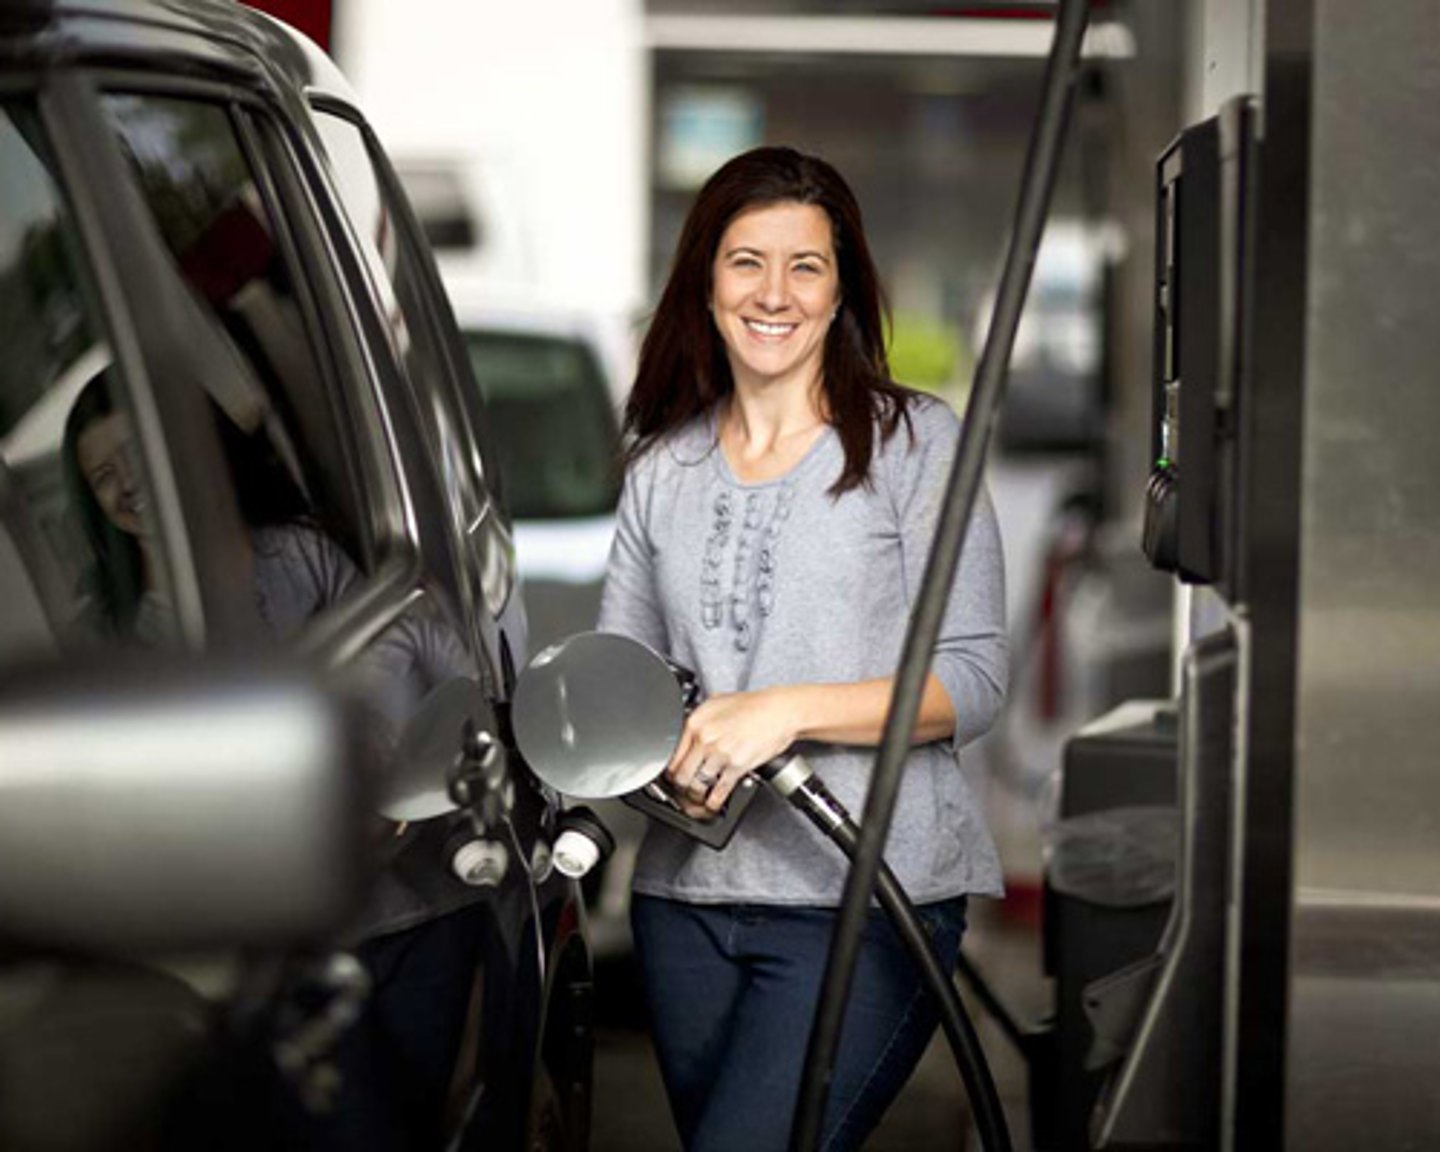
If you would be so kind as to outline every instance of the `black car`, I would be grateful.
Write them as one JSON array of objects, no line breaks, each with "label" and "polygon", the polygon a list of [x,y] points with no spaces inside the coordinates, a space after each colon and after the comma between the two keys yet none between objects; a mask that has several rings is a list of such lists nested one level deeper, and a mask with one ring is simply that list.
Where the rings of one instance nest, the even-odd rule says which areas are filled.
[{"label": "black car", "polygon": [[576,883],[550,867],[562,812],[512,747],[506,704],[527,646],[488,415],[424,242],[379,145],[331,61],[281,24],[224,0],[0,1],[0,1148],[585,1146],[590,1109],[589,955]]}]

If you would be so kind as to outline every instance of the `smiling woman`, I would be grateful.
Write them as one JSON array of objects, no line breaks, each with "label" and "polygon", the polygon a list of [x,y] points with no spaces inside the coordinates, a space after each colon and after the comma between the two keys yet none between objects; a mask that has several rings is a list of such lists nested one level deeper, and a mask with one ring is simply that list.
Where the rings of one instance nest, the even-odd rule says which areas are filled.
[{"label": "smiling woman", "polygon": [[154,550],[155,540],[143,474],[130,417],[114,396],[114,369],[106,369],[90,380],[80,392],[66,420],[60,458],[70,501],[94,559],[84,581],[89,599],[88,622],[108,638],[135,637],[154,644],[165,637],[172,608],[164,592],[163,573]]},{"label": "smiling woman", "polygon": [[736,356],[746,347],[745,332],[724,326],[723,307],[740,305],[740,299],[720,295],[726,283],[749,284],[752,312],[740,316],[759,326],[749,333],[762,342],[768,333],[787,349],[798,343],[774,326],[812,320],[813,358],[794,356],[816,374],[803,378],[801,399],[811,411],[791,413],[795,424],[823,422],[832,426],[844,448],[845,466],[835,485],[837,493],[861,484],[868,472],[876,433],[887,440],[901,421],[911,393],[891,380],[885,349],[885,298],[870,254],[858,203],[839,173],[826,162],[786,148],[759,148],[734,159],[711,176],[692,207],[677,245],[674,264],[641,351],[637,377],[626,406],[626,431],[633,435],[626,462],[638,460],[656,439],[726,400],[736,390]]},{"label": "smiling woman", "polygon": [[812,204],[782,203],[752,209],[735,218],[723,234],[712,272],[711,312],[729,354],[732,376],[743,379],[744,389],[781,388],[794,377],[808,400],[821,389],[824,340],[839,304],[839,283],[830,221],[824,210]]},{"label": "smiling woman", "polygon": [[[677,803],[698,820],[718,813],[745,774],[798,745],[845,805],[859,811],[893,687],[891,680],[934,530],[959,426],[950,409],[891,380],[883,344],[883,300],[852,193],[830,164],[785,148],[760,148],[730,160],[702,187],[682,233],[673,270],[645,341],[625,417],[631,443],[598,626],[641,641],[697,674],[707,697],[689,716],[665,774]],[[667,1091],[687,1149],[785,1148],[808,1034],[843,879],[843,864],[821,837],[767,793],[760,794],[724,852],[713,852],[664,826],[651,826],[637,863],[631,916]],[[955,760],[960,747],[987,729],[999,710],[1007,672],[1001,558],[993,509],[981,497],[925,687],[888,861],[920,908],[945,967],[956,962],[967,894],[999,892],[1000,872],[984,819]],[[899,940],[877,912],[862,951],[843,1054],[834,1071],[824,1145],[858,1148],[906,1080],[935,1028],[937,1017]]]}]

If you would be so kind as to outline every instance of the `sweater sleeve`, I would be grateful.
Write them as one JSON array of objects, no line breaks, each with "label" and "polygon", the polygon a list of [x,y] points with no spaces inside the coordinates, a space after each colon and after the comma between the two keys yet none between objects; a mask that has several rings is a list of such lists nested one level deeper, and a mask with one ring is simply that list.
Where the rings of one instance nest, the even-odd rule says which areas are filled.
[{"label": "sweater sleeve", "polygon": [[657,595],[649,530],[649,505],[653,490],[654,458],[643,458],[628,468],[618,506],[616,529],[607,566],[597,627],[599,631],[621,634],[646,644],[658,652],[667,652],[666,631]]},{"label": "sweater sleeve", "polygon": [[[1005,610],[1003,554],[996,515],[987,490],[983,486],[977,495],[934,652],[932,670],[950,698],[957,719],[951,743],[955,751],[987,732],[1001,711],[1008,679],[1009,645],[1004,616]],[[920,398],[912,408],[913,445],[902,424],[886,448],[895,461],[893,471],[907,602],[912,608],[918,597],[938,523],[959,436],[960,422],[946,404],[930,398]]]}]

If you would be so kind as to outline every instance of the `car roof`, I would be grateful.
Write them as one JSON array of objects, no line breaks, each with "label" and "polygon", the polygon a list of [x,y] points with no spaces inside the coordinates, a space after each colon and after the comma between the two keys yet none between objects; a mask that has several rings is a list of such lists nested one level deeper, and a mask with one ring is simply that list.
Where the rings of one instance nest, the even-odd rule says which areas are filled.
[{"label": "car roof", "polygon": [[0,68],[72,62],[135,65],[186,74],[222,72],[243,77],[264,74],[279,86],[356,103],[353,90],[329,57],[307,37],[272,17],[230,0],[0,0]]}]

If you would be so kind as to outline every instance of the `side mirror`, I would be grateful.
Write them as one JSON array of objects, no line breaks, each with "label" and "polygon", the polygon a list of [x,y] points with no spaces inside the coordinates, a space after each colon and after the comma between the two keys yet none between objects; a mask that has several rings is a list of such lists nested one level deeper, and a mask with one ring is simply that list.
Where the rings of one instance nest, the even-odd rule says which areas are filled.
[{"label": "side mirror", "polygon": [[6,674],[0,681],[0,935],[10,949],[66,949],[103,953],[180,952],[220,946],[279,946],[324,940],[354,912],[367,882],[365,829],[370,771],[346,705],[291,668],[219,668],[214,663],[107,660],[104,664],[60,665]]}]

